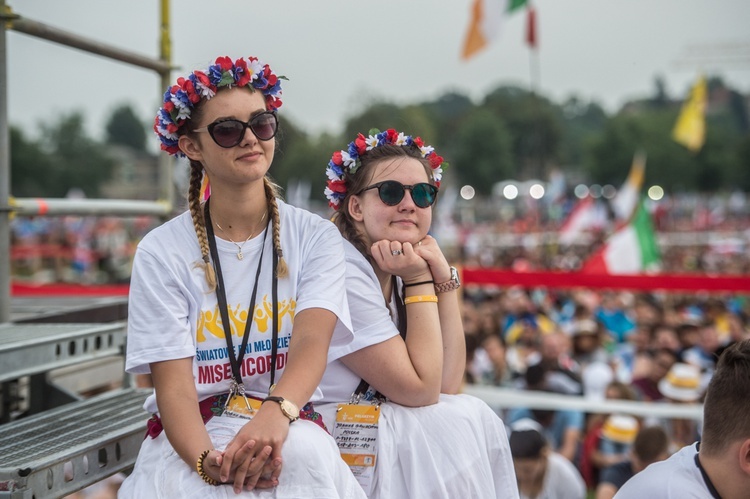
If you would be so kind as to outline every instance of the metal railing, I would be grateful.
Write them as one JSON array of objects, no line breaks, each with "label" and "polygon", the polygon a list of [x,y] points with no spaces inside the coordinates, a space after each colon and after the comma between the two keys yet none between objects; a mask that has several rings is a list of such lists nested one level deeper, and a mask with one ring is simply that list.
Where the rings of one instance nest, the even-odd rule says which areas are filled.
[{"label": "metal railing", "polygon": [[10,322],[10,302],[11,274],[10,257],[1,255],[10,255],[10,219],[13,214],[28,215],[119,215],[124,216],[153,215],[165,218],[171,213],[174,202],[172,171],[173,160],[167,155],[159,155],[159,199],[155,201],[145,201],[109,199],[76,200],[60,199],[26,199],[12,198],[10,192],[11,179],[7,79],[7,55],[6,32],[10,30],[64,45],[87,52],[125,63],[154,71],[160,75],[159,94],[170,84],[171,61],[171,47],[169,23],[169,0],[161,0],[160,47],[160,58],[152,58],[124,50],[96,40],[92,40],[24,17],[12,11],[6,0],[0,0],[0,324]]}]

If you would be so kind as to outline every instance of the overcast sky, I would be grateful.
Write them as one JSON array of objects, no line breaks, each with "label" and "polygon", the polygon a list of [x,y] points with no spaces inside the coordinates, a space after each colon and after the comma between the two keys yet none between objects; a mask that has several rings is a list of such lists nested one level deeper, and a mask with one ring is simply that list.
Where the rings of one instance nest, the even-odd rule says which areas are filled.
[{"label": "overcast sky", "polygon": [[[325,130],[337,132],[347,117],[361,110],[374,97],[402,104],[430,100],[449,90],[458,90],[477,100],[499,84],[531,85],[529,48],[523,43],[526,13],[519,12],[508,19],[499,38],[487,49],[467,62],[459,58],[473,0],[325,0],[321,1],[173,0],[171,11],[173,64],[180,67],[172,79],[195,68],[203,69],[219,55],[242,56],[255,55],[271,65],[275,72],[291,79],[285,83],[283,112],[315,134]],[[599,102],[609,111],[615,111],[625,100],[652,95],[657,74],[664,77],[669,95],[682,98],[701,70],[720,76],[743,93],[750,93],[750,0],[534,0],[538,13],[540,92],[559,102],[573,94]],[[73,110],[84,111],[90,132],[101,138],[101,129],[115,105],[129,102],[144,121],[151,121],[160,104],[163,90],[155,73],[11,31],[7,35],[9,112],[11,123],[33,135],[37,124]],[[151,57],[159,56],[159,0],[5,0],[16,14]],[[744,47],[744,64],[721,62],[693,62],[697,53],[736,54],[738,46]]]}]

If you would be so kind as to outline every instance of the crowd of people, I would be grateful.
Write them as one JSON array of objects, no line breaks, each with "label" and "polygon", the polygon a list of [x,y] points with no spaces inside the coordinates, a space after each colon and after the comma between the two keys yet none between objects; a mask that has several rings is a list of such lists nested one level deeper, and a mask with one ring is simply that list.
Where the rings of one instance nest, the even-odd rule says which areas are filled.
[{"label": "crowd of people", "polygon": [[[686,295],[585,290],[573,291],[511,288],[491,291],[478,289],[464,293],[464,327],[467,343],[467,363],[466,382],[548,393],[582,396],[590,400],[623,400],[677,404],[701,404],[721,353],[730,345],[750,339],[747,296]],[[563,479],[555,485],[559,493],[539,496],[529,493],[528,497],[583,497],[582,489],[600,498],[610,497],[634,473],[701,439],[702,429],[699,420],[645,417],[566,410],[543,410],[516,408],[501,412],[511,431],[511,450],[523,458],[521,463],[551,455],[550,467],[561,467],[562,477],[575,471],[576,480]],[[520,482],[531,479],[523,464],[515,468]],[[512,437],[518,424],[524,436]]]}]

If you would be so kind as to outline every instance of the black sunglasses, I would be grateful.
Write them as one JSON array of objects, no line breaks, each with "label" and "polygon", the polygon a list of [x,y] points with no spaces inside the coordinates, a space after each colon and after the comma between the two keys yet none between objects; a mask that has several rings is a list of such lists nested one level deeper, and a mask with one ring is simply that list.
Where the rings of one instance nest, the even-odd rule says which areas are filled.
[{"label": "black sunglasses", "polygon": [[230,148],[240,144],[245,134],[246,129],[249,128],[258,139],[263,141],[267,141],[273,138],[277,132],[278,126],[278,120],[275,112],[271,111],[266,111],[254,116],[247,122],[234,119],[227,119],[216,121],[204,127],[194,130],[194,132],[208,132],[216,144],[224,148]]},{"label": "black sunglasses", "polygon": [[438,191],[438,188],[428,183],[420,183],[412,185],[406,185],[394,180],[388,180],[374,184],[363,189],[361,192],[377,188],[380,200],[388,206],[394,206],[400,203],[404,197],[406,190],[410,190],[412,199],[415,205],[420,208],[427,208],[435,203]]}]

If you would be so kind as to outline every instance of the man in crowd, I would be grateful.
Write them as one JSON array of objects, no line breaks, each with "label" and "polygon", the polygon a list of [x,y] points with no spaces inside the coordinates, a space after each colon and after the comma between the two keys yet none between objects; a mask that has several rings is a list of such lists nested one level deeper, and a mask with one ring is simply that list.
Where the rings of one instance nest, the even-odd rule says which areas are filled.
[{"label": "man in crowd", "polygon": [[672,498],[718,498],[729,499],[750,497],[750,392],[750,340],[743,340],[727,348],[722,354],[708,388],[704,404],[704,423],[701,441],[684,447],[668,459],[651,465],[628,481],[615,495],[616,499],[642,499],[647,497]]}]

